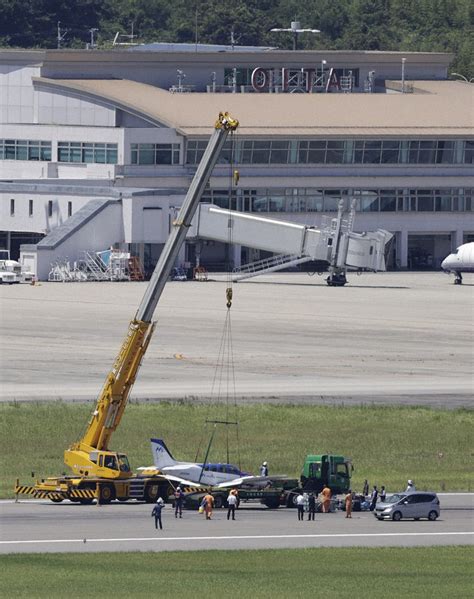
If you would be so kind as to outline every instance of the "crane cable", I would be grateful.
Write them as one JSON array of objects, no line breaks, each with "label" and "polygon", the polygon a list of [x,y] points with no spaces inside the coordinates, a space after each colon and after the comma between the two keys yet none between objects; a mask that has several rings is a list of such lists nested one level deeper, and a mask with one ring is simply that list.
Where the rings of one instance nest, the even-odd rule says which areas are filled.
[{"label": "crane cable", "polygon": [[[232,273],[229,267],[227,270],[225,295],[227,312],[221,336],[217,360],[211,390],[211,397],[216,397],[216,405],[225,394],[226,405],[225,410],[225,418],[222,420],[206,418],[206,424],[213,424],[213,431],[206,452],[204,460],[205,465],[210,451],[210,446],[214,438],[217,425],[222,424],[226,425],[226,449],[227,463],[230,463],[230,448],[229,425],[236,425],[236,438],[238,463],[240,469],[241,467],[238,419],[230,420],[230,401],[232,396],[234,400],[234,412],[237,417],[237,410],[235,376],[232,336],[231,310],[233,298]],[[238,182],[238,171],[234,169],[234,156],[235,148],[233,132],[230,132],[230,175],[229,192],[228,245],[228,251],[232,251],[233,237],[232,202],[234,198],[234,187]],[[202,437],[199,443],[195,461],[197,461],[203,441]],[[208,410],[208,415],[212,407],[212,403]]]}]

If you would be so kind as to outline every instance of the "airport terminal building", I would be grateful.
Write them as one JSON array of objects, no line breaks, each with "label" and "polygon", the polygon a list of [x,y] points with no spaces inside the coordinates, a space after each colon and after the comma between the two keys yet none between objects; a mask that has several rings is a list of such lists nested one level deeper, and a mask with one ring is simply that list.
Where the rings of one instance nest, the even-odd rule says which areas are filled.
[{"label": "airport terminal building", "polygon": [[[112,246],[132,252],[149,268],[155,263],[200,160],[219,111],[227,111],[240,121],[239,129],[220,157],[203,200],[227,208],[317,226],[323,217],[335,214],[340,199],[356,203],[355,231],[387,229],[396,235],[388,268],[435,269],[452,249],[474,239],[474,85],[447,79],[451,55],[442,53],[331,51],[285,51],[269,48],[153,44],[117,50],[1,50],[0,60],[0,247],[10,249],[12,257],[29,259],[40,278],[47,278],[51,262],[60,257],[79,258],[81,252],[103,250]],[[263,257],[260,250],[204,241],[200,256],[202,264],[212,269],[236,266]],[[195,245],[188,243],[179,260],[193,265]],[[232,170],[240,172],[238,185],[232,185]]]}]

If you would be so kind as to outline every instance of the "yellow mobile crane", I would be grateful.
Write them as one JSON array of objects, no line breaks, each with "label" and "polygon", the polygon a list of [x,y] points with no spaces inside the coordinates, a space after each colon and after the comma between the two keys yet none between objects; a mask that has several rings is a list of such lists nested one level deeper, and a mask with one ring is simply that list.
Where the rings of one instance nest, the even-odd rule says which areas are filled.
[{"label": "yellow mobile crane", "polygon": [[116,498],[124,501],[132,498],[153,502],[161,495],[167,493],[169,485],[165,477],[158,475],[133,475],[126,454],[109,450],[110,439],[120,422],[141,363],[156,325],[152,321],[153,314],[163,290],[214,166],[229,133],[237,130],[238,122],[226,113],[221,113],[215,124],[215,128],[189,189],[177,218],[173,223],[173,228],[159,259],[136,314],[130,323],[126,337],[102,390],[83,437],[66,450],[64,456],[65,463],[72,471],[74,475],[43,479],[32,486],[15,485],[15,493],[50,499],[56,503],[67,499],[84,503],[91,503],[95,497],[101,503],[107,503]]}]

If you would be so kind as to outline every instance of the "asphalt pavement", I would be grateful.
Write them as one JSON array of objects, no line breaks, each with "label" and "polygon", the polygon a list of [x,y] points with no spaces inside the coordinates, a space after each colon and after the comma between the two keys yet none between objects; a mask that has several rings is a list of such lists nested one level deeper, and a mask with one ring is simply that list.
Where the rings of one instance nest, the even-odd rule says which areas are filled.
[{"label": "asphalt pavement", "polygon": [[458,494],[440,493],[441,517],[435,522],[424,521],[378,522],[371,512],[354,512],[352,519],[346,519],[344,512],[317,514],[315,521],[298,522],[296,510],[284,508],[270,510],[258,504],[244,503],[236,514],[236,521],[226,519],[227,509],[216,510],[211,521],[194,511],[183,511],[183,519],[175,518],[173,509],[168,504],[163,511],[163,531],[155,530],[151,515],[152,505],[117,503],[104,506],[84,506],[67,502],[59,504],[38,500],[0,501],[1,525],[0,553],[132,551],[160,551],[183,550],[289,548],[358,546],[363,547],[457,545],[474,544],[474,494]]},{"label": "asphalt pavement", "polygon": [[[440,272],[388,272],[349,276],[349,284],[343,288],[327,287],[323,278],[302,273],[275,273],[235,284],[231,319],[236,395],[241,401],[345,404],[380,404],[395,403],[441,407],[472,407],[473,369],[474,275],[465,275],[463,286],[452,285],[452,278]],[[0,286],[0,332],[2,339],[0,351],[0,401],[22,401],[60,399],[64,401],[95,401],[145,290],[147,283],[42,283],[37,285]],[[210,398],[226,314],[225,282],[168,282],[155,314],[158,324],[132,393],[134,399],[146,401],[174,400],[205,401]]]}]

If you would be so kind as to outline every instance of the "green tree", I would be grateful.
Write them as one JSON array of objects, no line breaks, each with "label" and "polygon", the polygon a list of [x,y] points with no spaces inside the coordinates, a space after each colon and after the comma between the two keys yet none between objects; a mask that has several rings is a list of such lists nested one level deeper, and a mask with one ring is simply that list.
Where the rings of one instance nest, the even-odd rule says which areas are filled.
[{"label": "green tree", "polygon": [[353,0],[352,4],[349,11],[349,23],[345,30],[342,39],[348,49],[369,50],[385,50],[391,47],[391,42],[393,37],[393,33],[390,29],[390,0]]}]

